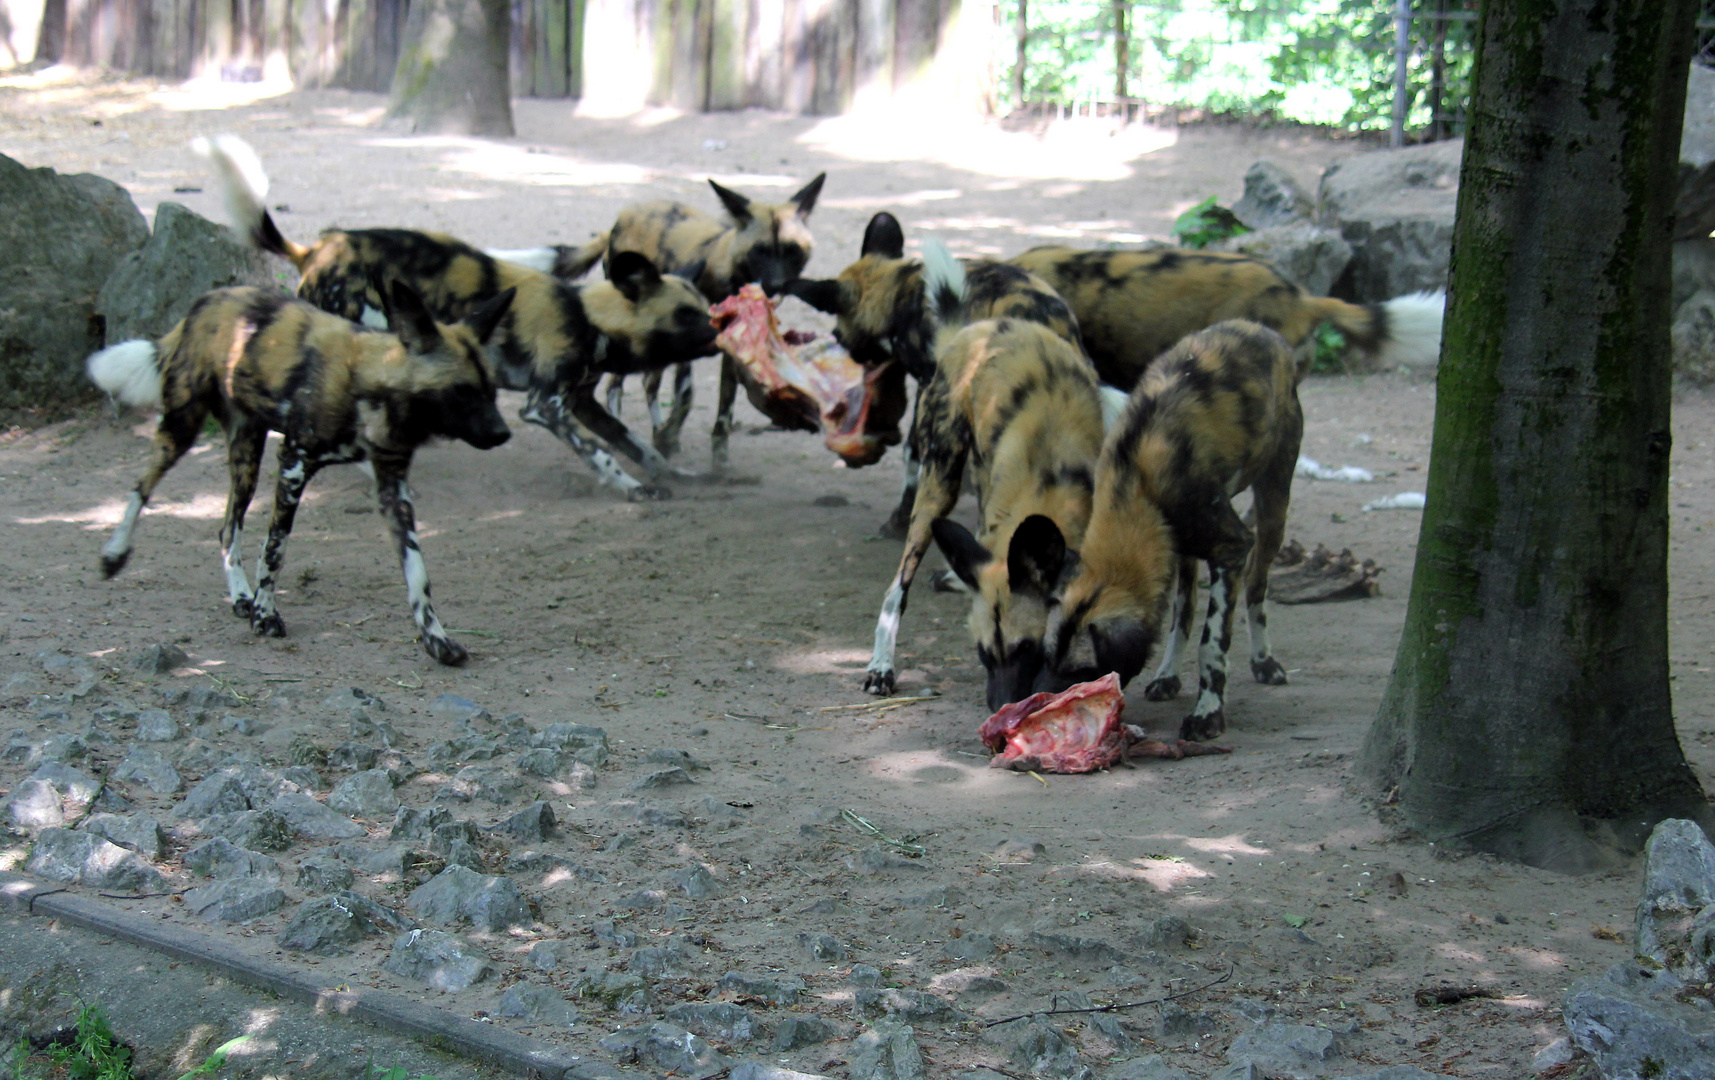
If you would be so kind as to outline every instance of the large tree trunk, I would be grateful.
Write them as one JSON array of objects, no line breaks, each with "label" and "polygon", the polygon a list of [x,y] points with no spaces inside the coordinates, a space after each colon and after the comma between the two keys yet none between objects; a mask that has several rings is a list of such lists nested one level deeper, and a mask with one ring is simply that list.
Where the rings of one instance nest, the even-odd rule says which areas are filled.
[{"label": "large tree trunk", "polygon": [[1472,104],[1461,182],[1428,491],[1407,618],[1388,692],[1360,757],[1360,773],[1424,836],[1572,873],[1602,864],[1607,846],[1631,847],[1664,815],[1710,820],[1709,807],[1681,751],[1673,725],[1667,650],[1668,475],[1670,452],[1669,256],[1681,123],[1697,0],[1487,0],[1482,8]]},{"label": "large tree trunk", "polygon": [[414,132],[476,135],[511,136],[514,132],[509,93],[510,13],[508,0],[413,0],[407,17],[392,85],[389,118],[406,121]]}]

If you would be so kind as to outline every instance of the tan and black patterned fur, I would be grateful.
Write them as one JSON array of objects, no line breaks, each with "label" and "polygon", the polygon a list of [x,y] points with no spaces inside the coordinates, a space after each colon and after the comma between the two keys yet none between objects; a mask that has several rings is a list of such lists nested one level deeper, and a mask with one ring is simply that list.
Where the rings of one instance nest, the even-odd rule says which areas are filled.
[{"label": "tan and black patterned fur", "polygon": [[[1210,566],[1210,594],[1199,654],[1199,696],[1180,728],[1183,739],[1207,739],[1225,731],[1224,699],[1236,584],[1243,578],[1251,640],[1253,676],[1261,683],[1284,684],[1287,676],[1269,644],[1265,604],[1268,571],[1282,540],[1304,421],[1297,394],[1299,370],[1285,338],[1258,323],[1238,320],[1219,323],[1184,339],[1148,369],[1104,443],[1095,477],[1095,498],[1083,539],[1074,552],[1051,524],[1039,528],[1036,561],[1057,576],[1043,643],[1043,670],[1035,689],[1057,690],[1116,671],[1127,682],[1145,667],[1172,599],[1171,638],[1146,695],[1158,701],[1178,693],[1177,654],[1189,641],[1199,558]],[[1235,511],[1231,500],[1247,488],[1253,492],[1254,532]]]},{"label": "tan and black patterned fur", "polygon": [[[134,490],[124,517],[102,554],[104,576],[114,576],[127,562],[137,518],[164,474],[190,449],[209,416],[225,428],[232,485],[220,538],[232,609],[260,635],[285,636],[274,593],[296,511],[307,483],[326,465],[367,460],[373,464],[381,510],[390,523],[424,650],[443,664],[462,664],[468,653],[445,632],[435,613],[417,536],[407,476],[414,449],[432,437],[458,438],[484,450],[510,438],[483,355],[485,343],[514,298],[505,290],[456,325],[437,325],[411,288],[395,282],[386,304],[397,334],[369,330],[282,293],[254,288],[224,288],[196,300],[185,319],[157,342],[126,342],[92,356],[89,369],[99,384],[134,404],[162,406],[151,462]],[[266,437],[271,430],[283,434],[272,518],[253,593],[240,563],[243,520],[256,486]]]},{"label": "tan and black patterned fur", "polygon": [[[1103,437],[1102,407],[1094,371],[1085,357],[1062,337],[1038,322],[1004,318],[979,321],[950,334],[937,355],[937,369],[920,396],[914,433],[922,452],[922,470],[899,569],[884,600],[864,689],[885,697],[895,690],[894,651],[898,626],[916,570],[932,539],[938,543],[954,571],[973,594],[970,628],[988,677],[987,698],[995,708],[1028,689],[1038,672],[1037,656],[1045,623],[1050,582],[1009,554],[1019,523],[1036,515],[1054,521],[1067,536],[1080,537],[1089,516],[1094,467]],[[977,536],[949,519],[967,469],[979,495],[981,522]]]},{"label": "tan and black patterned fur", "polygon": [[1105,383],[1128,391],[1152,361],[1188,334],[1228,319],[1247,319],[1277,331],[1296,349],[1323,321],[1334,324],[1360,353],[1374,356],[1390,341],[1389,310],[1386,305],[1359,305],[1332,298],[1315,297],[1282,276],[1270,263],[1247,255],[1176,249],[1143,251],[1079,250],[1057,246],[1036,247],[1010,260],[1011,264],[1032,272],[1053,287],[1077,315],[1085,347]]}]

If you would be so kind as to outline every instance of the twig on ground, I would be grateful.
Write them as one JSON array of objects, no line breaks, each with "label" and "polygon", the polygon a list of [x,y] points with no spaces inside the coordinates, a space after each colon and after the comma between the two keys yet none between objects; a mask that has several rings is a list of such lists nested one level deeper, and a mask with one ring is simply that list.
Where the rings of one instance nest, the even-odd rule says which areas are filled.
[{"label": "twig on ground", "polygon": [[860,704],[828,706],[820,707],[819,712],[860,710],[890,710],[935,699],[939,695],[929,694],[886,698]]},{"label": "twig on ground", "polygon": [[1157,998],[1125,1003],[1070,1009],[1057,1008],[1016,1015],[985,1022],[985,1027],[992,1027],[1022,1019],[1039,1016],[1104,1012],[1113,1012],[1148,1005],[1165,1003],[1192,995],[1228,981],[1234,973],[1234,967],[1230,968],[1219,977],[1196,987]]},{"label": "twig on ground", "polygon": [[917,837],[909,835],[899,840],[888,836],[867,820],[848,809],[842,809],[841,818],[858,830],[874,837],[886,844],[897,848],[909,858],[920,858],[928,852],[925,846],[911,842]]}]

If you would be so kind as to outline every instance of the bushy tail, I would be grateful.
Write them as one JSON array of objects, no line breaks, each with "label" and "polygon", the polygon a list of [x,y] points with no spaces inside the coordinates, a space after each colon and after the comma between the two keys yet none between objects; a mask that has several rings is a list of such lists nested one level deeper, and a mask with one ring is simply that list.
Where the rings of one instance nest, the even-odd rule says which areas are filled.
[{"label": "bushy tail", "polygon": [[288,259],[301,269],[309,249],[285,239],[267,211],[265,201],[269,187],[269,180],[258,155],[248,143],[233,134],[193,138],[191,145],[193,151],[213,163],[221,185],[224,204],[230,226],[257,247]]},{"label": "bushy tail", "polygon": [[1380,304],[1359,305],[1331,298],[1319,298],[1308,301],[1322,319],[1331,322],[1346,336],[1350,344],[1384,370],[1404,366],[1416,369],[1433,369],[1438,362],[1445,300],[1444,293],[1425,291],[1402,296]]},{"label": "bushy tail", "polygon": [[159,407],[163,400],[162,381],[158,364],[158,349],[155,342],[140,339],[123,342],[90,355],[86,363],[86,370],[93,381],[104,391],[126,404],[138,407]]},{"label": "bushy tail", "polygon": [[573,282],[583,277],[605,255],[609,234],[604,233],[583,246],[556,245],[525,249],[485,249],[485,254],[495,259],[551,275],[564,281]]},{"label": "bushy tail", "polygon": [[936,239],[925,240],[923,257],[925,300],[935,319],[944,326],[955,326],[962,322],[968,294],[966,276],[963,266],[952,254],[945,244]]}]

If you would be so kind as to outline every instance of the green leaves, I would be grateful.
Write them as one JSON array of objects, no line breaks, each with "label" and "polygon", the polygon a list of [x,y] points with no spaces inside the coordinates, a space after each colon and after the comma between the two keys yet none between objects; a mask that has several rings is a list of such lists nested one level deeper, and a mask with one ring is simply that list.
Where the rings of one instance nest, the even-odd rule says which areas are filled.
[{"label": "green leaves", "polygon": [[1215,242],[1253,231],[1238,220],[1231,210],[1218,204],[1214,195],[1178,216],[1171,230],[1182,246],[1190,248],[1203,248]]}]

